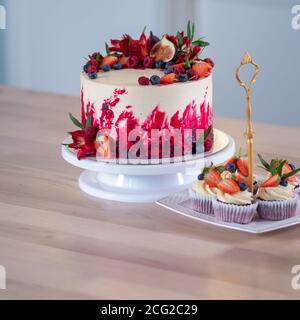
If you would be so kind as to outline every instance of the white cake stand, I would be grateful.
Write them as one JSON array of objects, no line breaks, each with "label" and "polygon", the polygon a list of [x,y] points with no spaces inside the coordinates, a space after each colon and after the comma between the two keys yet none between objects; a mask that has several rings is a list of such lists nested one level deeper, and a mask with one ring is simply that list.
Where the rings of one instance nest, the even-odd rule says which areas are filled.
[{"label": "white cake stand", "polygon": [[[99,161],[95,157],[78,160],[74,151],[63,145],[62,148],[62,157],[71,164],[80,168],[85,169],[81,174],[79,178],[79,185],[80,189],[88,194],[99,198],[127,202],[154,202],[172,193],[180,191],[188,187],[197,177],[204,165],[212,162],[217,164],[226,161],[235,154],[235,144],[233,138],[220,130],[214,129],[214,146],[210,152],[203,155],[191,156],[189,160],[172,163],[154,164],[120,164],[109,162],[103,160]],[[63,143],[70,143],[69,137]]]}]

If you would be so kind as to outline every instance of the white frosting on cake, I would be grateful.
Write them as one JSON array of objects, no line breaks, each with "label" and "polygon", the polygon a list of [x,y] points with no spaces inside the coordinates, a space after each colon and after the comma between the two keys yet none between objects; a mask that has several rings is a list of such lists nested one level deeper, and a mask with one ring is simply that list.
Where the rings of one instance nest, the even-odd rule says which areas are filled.
[{"label": "white frosting on cake", "polygon": [[201,104],[206,100],[206,109],[208,106],[212,107],[212,75],[206,78],[199,80],[180,83],[175,83],[168,85],[154,85],[142,86],[137,83],[140,76],[146,76],[150,78],[153,75],[163,76],[163,72],[158,69],[123,69],[121,70],[114,70],[107,72],[99,72],[97,79],[91,80],[83,71],[81,74],[81,84],[83,96],[82,97],[85,108],[88,102],[94,105],[96,114],[100,117],[101,111],[101,107],[104,99],[111,97],[115,89],[126,89],[127,93],[120,98],[120,103],[114,108],[115,120],[120,113],[126,109],[126,106],[132,106],[131,110],[136,117],[143,122],[158,104],[159,110],[165,112],[169,119],[173,115],[178,111],[180,118],[187,105],[194,101],[197,106],[198,111]]}]

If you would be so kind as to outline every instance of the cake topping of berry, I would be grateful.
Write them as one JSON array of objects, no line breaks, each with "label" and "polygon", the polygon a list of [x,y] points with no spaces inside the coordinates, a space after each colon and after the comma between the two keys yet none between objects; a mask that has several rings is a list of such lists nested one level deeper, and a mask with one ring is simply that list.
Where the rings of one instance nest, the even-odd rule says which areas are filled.
[{"label": "cake topping of berry", "polygon": [[261,187],[265,187],[263,188],[270,187],[275,187],[279,185],[280,180],[280,176],[277,174],[275,174],[271,176],[264,181],[262,182]]},{"label": "cake topping of berry", "polygon": [[127,61],[127,67],[130,68],[137,68],[138,64],[139,64],[139,60],[137,56],[130,56]]},{"label": "cake topping of berry", "polygon": [[175,73],[168,73],[170,74],[165,74],[165,75],[161,77],[160,82],[161,84],[165,84],[165,85],[174,83],[176,79],[176,77]]},{"label": "cake topping of berry", "polygon": [[181,74],[178,76],[178,80],[181,82],[185,82],[188,81],[188,75],[186,74]]},{"label": "cake topping of berry", "polygon": [[151,57],[148,56],[143,59],[143,64],[144,68],[153,68],[155,65],[155,59]]},{"label": "cake topping of berry", "polygon": [[117,63],[113,65],[113,68],[116,70],[118,70],[122,69],[122,64],[118,63]]},{"label": "cake topping of berry", "polygon": [[248,161],[247,159],[243,159],[239,158],[240,159],[237,159],[236,163],[237,169],[244,177],[248,177],[249,176],[249,172]]},{"label": "cake topping of berry", "polygon": [[211,187],[217,187],[220,181],[222,180],[221,175],[220,168],[212,165],[211,167],[207,167],[203,169],[204,178],[205,182]]},{"label": "cake topping of berry", "polygon": [[106,55],[104,58],[99,52],[95,52],[90,56],[82,70],[87,74],[97,73],[100,71],[107,72],[111,70],[119,70],[125,68],[139,69],[148,68],[157,68],[162,70],[166,75],[175,73],[175,76],[163,78],[161,83],[166,84],[180,82],[193,81],[210,76],[214,64],[212,60],[208,58],[203,60],[200,56],[204,48],[210,44],[202,39],[204,38],[195,39],[195,25],[188,22],[186,31],[179,32],[175,35],[164,34],[160,39],[151,32],[149,36],[146,35],[144,30],[138,39],[133,39],[130,35],[125,34],[122,39],[115,39],[111,40],[111,46],[105,42],[106,50]]},{"label": "cake topping of berry", "polygon": [[217,186],[219,190],[220,190],[225,193],[232,194],[240,192],[240,187],[238,183],[233,179],[224,179],[220,181]]},{"label": "cake topping of berry", "polygon": [[227,161],[225,165],[225,169],[233,173],[238,172],[236,173],[246,178],[250,175],[249,174],[248,160],[242,156],[242,151],[243,150],[239,149],[238,153],[233,157]]},{"label": "cake topping of berry", "polygon": [[297,179],[296,175],[300,170],[300,169],[290,165],[287,160],[274,159],[273,158],[269,164],[260,154],[257,154],[263,167],[259,167],[264,169],[269,173],[269,177],[264,181],[262,182],[261,187],[267,188],[268,187],[275,187],[279,185],[286,187],[290,184],[294,184]]},{"label": "cake topping of berry", "polygon": [[105,65],[113,66],[114,64],[118,63],[118,58],[115,56],[105,56],[101,63],[102,68]]},{"label": "cake topping of berry", "polygon": [[110,65],[106,64],[102,66],[102,70],[105,72],[107,72],[111,70],[111,69]]},{"label": "cake topping of berry", "polygon": [[142,76],[138,78],[138,81],[140,85],[149,85],[150,81],[150,79],[144,76]]},{"label": "cake topping of berry", "polygon": [[150,79],[150,81],[152,85],[156,85],[160,83],[160,77],[157,75],[152,75]]}]

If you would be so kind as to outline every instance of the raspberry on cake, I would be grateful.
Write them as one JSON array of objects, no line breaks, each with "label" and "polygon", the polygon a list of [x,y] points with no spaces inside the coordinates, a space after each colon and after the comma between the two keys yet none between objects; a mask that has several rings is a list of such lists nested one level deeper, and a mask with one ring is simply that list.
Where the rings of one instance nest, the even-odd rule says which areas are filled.
[{"label": "raspberry on cake", "polygon": [[[175,36],[166,34],[159,38],[152,33],[148,36],[143,32],[138,39],[134,39],[126,33],[121,40],[111,40],[111,47],[106,43],[106,56],[102,56],[99,52],[92,53],[81,74],[81,118],[82,130],[85,130],[88,118],[88,125],[96,129],[99,135],[110,137],[100,141],[112,141],[111,145],[106,143],[106,152],[99,152],[105,158],[114,156],[118,158],[123,157],[127,158],[135,152],[135,157],[150,158],[169,158],[208,151],[213,147],[212,71],[214,63],[208,58],[204,60],[199,57],[203,50],[209,43],[195,37],[195,27],[189,22],[186,32],[178,32]],[[95,154],[99,145],[95,140],[94,146],[95,150],[86,155]],[[109,150],[114,144],[117,150]]]}]

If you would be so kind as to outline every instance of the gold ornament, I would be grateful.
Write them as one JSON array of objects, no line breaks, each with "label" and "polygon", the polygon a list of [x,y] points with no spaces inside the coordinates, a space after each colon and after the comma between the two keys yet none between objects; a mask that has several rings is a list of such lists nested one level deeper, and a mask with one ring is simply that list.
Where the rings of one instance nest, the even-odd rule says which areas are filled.
[{"label": "gold ornament", "polygon": [[[251,91],[253,86],[260,71],[260,67],[252,58],[249,53],[245,53],[245,54],[239,66],[236,71],[236,78],[240,85],[245,89],[246,97],[246,127],[245,136],[247,140],[247,150],[248,158],[249,174],[248,179],[250,187],[250,191],[253,192],[253,139],[254,135],[253,128],[251,120]],[[244,81],[241,80],[240,76],[240,72],[241,68],[247,64],[251,64],[254,66],[255,70],[254,74],[251,79],[249,85],[247,86]]]}]

